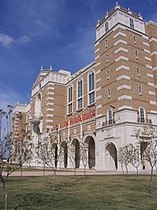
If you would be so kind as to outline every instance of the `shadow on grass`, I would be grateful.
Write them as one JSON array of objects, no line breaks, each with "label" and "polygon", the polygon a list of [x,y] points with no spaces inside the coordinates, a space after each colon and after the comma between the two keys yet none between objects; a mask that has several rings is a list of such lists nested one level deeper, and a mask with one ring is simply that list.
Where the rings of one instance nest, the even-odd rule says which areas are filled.
[{"label": "shadow on grass", "polygon": [[79,180],[81,180],[81,178],[77,178],[71,182],[56,184],[55,189],[54,188],[53,184],[49,185],[52,190],[53,188],[52,195],[48,194],[50,193],[42,193],[37,192],[31,193],[26,193],[22,195],[17,194],[15,197],[15,202],[18,203],[14,208],[14,210],[17,210],[22,208],[29,209],[37,208],[38,206],[49,203],[57,203],[64,200],[64,199],[57,198],[54,192],[55,191],[61,190],[65,188],[69,188],[73,186],[74,186],[74,184],[78,183]]},{"label": "shadow on grass", "polygon": [[18,204],[16,205],[14,209],[16,210],[21,209],[21,207],[25,208],[26,209],[33,209],[33,207],[35,208],[39,206],[44,204],[45,204],[53,202],[52,203],[58,202],[63,200],[64,199],[59,199],[54,196],[56,195],[52,195],[46,194],[38,193],[34,192],[36,193],[29,193],[22,195],[16,195],[15,200]]}]

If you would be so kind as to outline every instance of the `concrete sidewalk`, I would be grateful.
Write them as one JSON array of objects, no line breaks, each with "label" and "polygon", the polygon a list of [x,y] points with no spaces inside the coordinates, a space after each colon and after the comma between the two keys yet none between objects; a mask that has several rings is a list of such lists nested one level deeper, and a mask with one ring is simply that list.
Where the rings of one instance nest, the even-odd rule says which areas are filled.
[{"label": "concrete sidewalk", "polygon": [[[53,171],[47,170],[45,170],[45,174],[43,170],[36,170],[30,169],[30,171],[23,170],[22,175],[23,176],[53,176]],[[120,171],[97,171],[94,169],[86,169],[86,175],[122,175],[122,172]],[[56,175],[63,176],[71,175],[75,175],[74,169],[68,169],[66,170],[57,170]],[[80,169],[77,169],[76,171],[76,175],[84,175],[84,170]],[[148,170],[143,170],[145,171],[140,171],[139,174],[141,175],[145,174],[146,175],[150,174],[150,171]],[[21,171],[15,171],[15,172],[10,175],[12,176],[21,176]],[[134,172],[129,172],[129,174],[136,174],[135,170]],[[154,175],[156,175],[156,171],[154,171]],[[126,174],[125,172],[124,176]]]}]

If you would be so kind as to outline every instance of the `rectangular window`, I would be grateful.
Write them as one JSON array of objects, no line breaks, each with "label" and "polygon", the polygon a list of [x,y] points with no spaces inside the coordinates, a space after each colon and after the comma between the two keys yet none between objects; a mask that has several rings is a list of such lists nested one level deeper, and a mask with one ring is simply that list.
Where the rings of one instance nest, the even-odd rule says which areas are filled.
[{"label": "rectangular window", "polygon": [[72,112],[72,103],[68,104],[68,114],[71,114]]},{"label": "rectangular window", "polygon": [[82,80],[79,80],[78,83],[78,97],[81,97],[82,95],[83,90],[82,85]]},{"label": "rectangular window", "polygon": [[68,88],[68,102],[71,102],[72,100],[72,86]]},{"label": "rectangular window", "polygon": [[108,81],[110,78],[110,71],[108,70],[106,70],[106,75]]},{"label": "rectangular window", "polygon": [[88,88],[89,92],[88,97],[88,102],[90,106],[91,104],[95,103],[95,76],[94,72],[91,72],[89,75],[88,79],[89,78],[88,82],[89,80],[89,87]]},{"label": "rectangular window", "polygon": [[109,88],[108,87],[107,92],[108,98],[112,97],[111,96],[111,89]]},{"label": "rectangular window", "polygon": [[94,89],[94,85],[95,87],[94,82],[94,72],[93,72],[89,74],[89,91],[95,90]]},{"label": "rectangular window", "polygon": [[105,55],[106,59],[106,63],[110,62],[109,61],[109,57],[108,54]]},{"label": "rectangular window", "polygon": [[140,68],[138,66],[136,69],[137,76],[140,77]]},{"label": "rectangular window", "polygon": [[78,94],[77,104],[77,108],[78,110],[82,109],[83,105],[83,97],[82,99],[83,93],[83,83],[82,79],[80,80],[79,80],[77,84],[78,86],[78,91],[77,96]]},{"label": "rectangular window", "polygon": [[135,58],[138,59],[138,50],[135,50]]},{"label": "rectangular window", "polygon": [[138,91],[139,95],[142,95],[142,86],[140,84],[138,87]]},{"label": "rectangular window", "polygon": [[82,109],[83,105],[83,99],[81,98],[79,99],[78,100],[78,110]]},{"label": "rectangular window", "polygon": [[93,104],[95,101],[95,92],[91,92],[89,95],[89,104]]},{"label": "rectangular window", "polygon": [[105,39],[105,48],[109,47],[108,46],[108,41],[109,40]]},{"label": "rectangular window", "polygon": [[67,95],[68,99],[67,101],[68,103],[67,113],[70,114],[72,113],[72,106],[73,94],[73,90],[71,85],[70,87],[68,87]]}]

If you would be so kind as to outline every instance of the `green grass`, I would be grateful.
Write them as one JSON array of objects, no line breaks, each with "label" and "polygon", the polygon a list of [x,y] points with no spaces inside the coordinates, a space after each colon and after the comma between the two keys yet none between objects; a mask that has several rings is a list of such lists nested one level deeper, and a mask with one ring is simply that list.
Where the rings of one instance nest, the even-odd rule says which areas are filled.
[{"label": "green grass", "polygon": [[[7,183],[9,198],[9,210],[15,210],[13,209],[24,210],[37,210],[35,209],[42,210],[107,210],[109,209],[118,210],[131,210],[135,209],[142,210],[157,210],[157,178],[155,175],[153,178],[153,182],[154,186],[153,190],[153,194],[150,195],[148,192],[149,188],[149,176],[139,176],[137,181],[135,176],[131,175],[127,178],[124,176],[117,175],[113,176],[105,175],[107,176],[89,176],[85,179],[83,176],[78,178],[77,180],[72,176],[57,176],[57,190],[53,192],[53,177],[10,177]],[[2,203],[3,199],[2,190],[0,192],[0,209],[3,209]]]}]

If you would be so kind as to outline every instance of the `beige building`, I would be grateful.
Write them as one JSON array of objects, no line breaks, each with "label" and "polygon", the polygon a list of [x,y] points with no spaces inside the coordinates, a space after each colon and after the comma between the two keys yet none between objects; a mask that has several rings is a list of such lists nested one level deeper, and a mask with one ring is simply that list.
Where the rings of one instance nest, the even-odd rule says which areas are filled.
[{"label": "beige building", "polygon": [[[136,142],[135,128],[141,128],[146,125],[152,125],[157,126],[157,24],[151,21],[146,23],[141,16],[123,8],[121,8],[117,3],[113,10],[105,15],[103,19],[97,23],[96,28],[95,55],[95,61],[71,75],[71,72],[63,70],[56,72],[50,67],[50,69],[41,69],[39,74],[32,88],[32,94],[29,105],[23,107],[23,111],[26,121],[26,125],[25,130],[31,132],[31,137],[36,143],[39,136],[51,135],[53,139],[56,151],[58,147],[64,149],[59,161],[60,167],[70,167],[74,166],[81,169],[84,165],[83,155],[85,150],[87,157],[87,164],[89,168],[95,168],[98,170],[120,170],[120,166],[118,160],[118,149],[127,144]],[[72,157],[74,164],[71,163],[70,155]],[[143,147],[141,142],[141,149]]]}]

